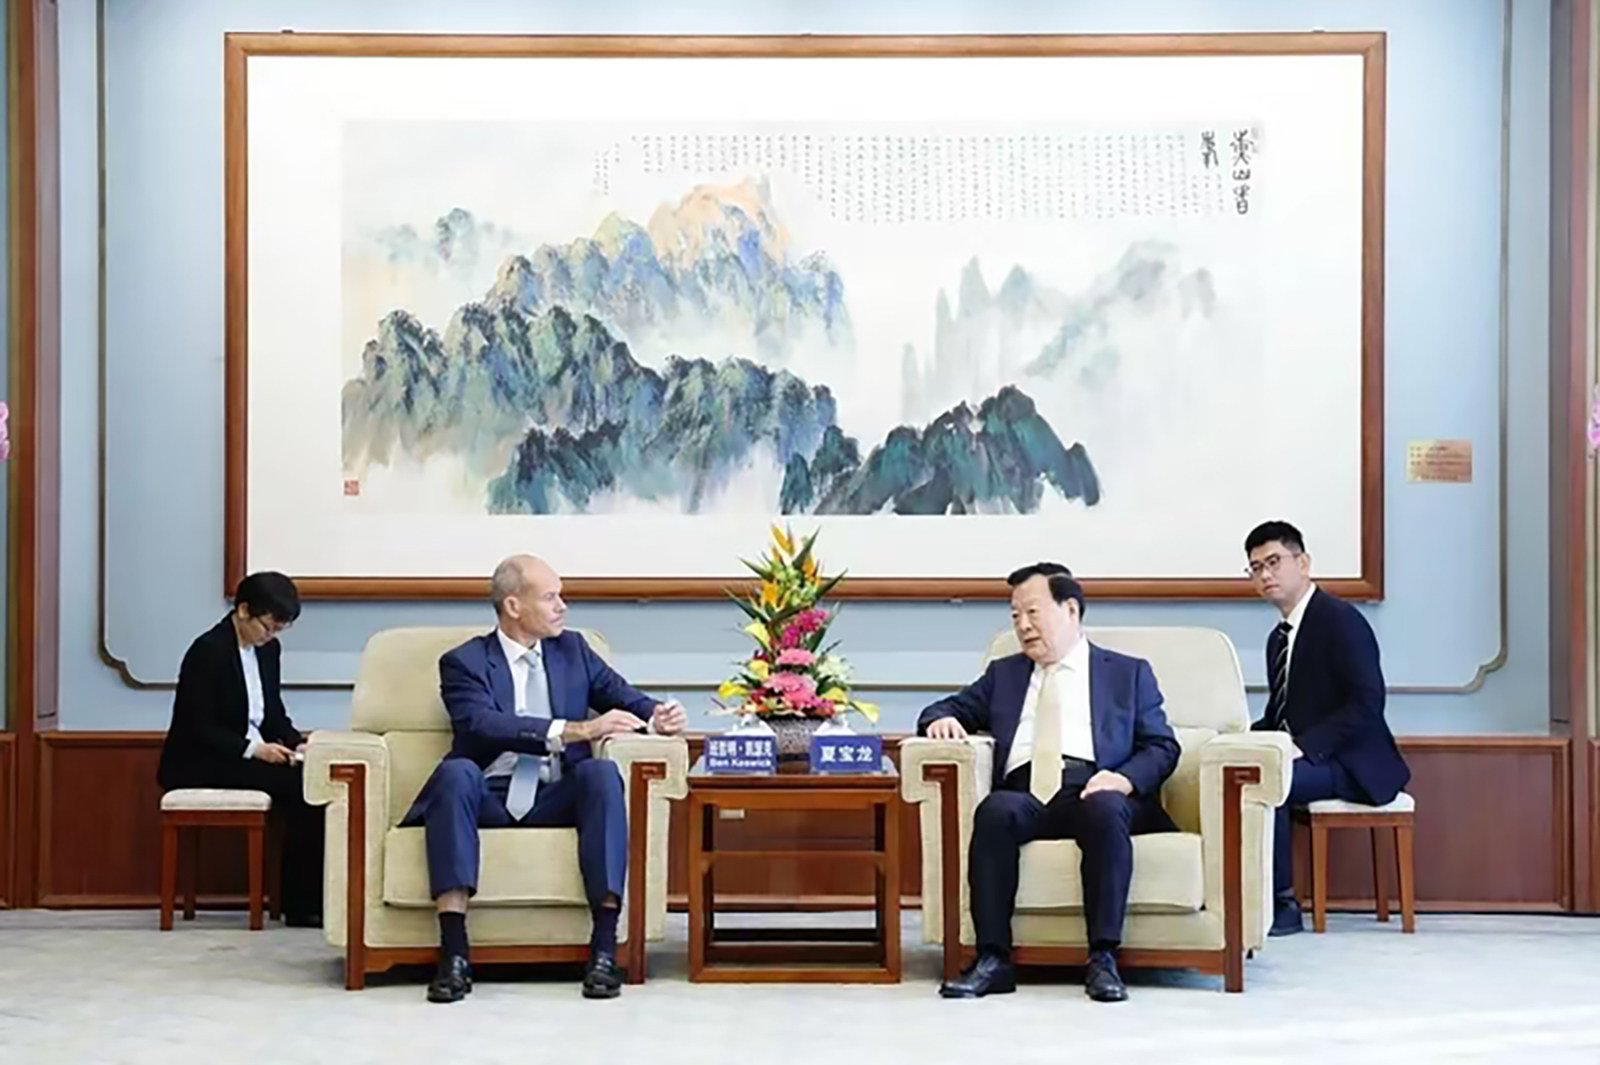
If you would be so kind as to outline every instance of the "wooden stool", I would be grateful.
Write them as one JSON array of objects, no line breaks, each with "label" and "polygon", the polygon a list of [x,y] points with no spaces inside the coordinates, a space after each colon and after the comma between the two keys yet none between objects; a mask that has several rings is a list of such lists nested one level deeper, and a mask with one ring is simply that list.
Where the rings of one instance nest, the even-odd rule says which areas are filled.
[{"label": "wooden stool", "polygon": [[1347,828],[1366,828],[1371,830],[1376,914],[1380,923],[1389,921],[1389,894],[1384,881],[1380,847],[1380,829],[1391,829],[1395,843],[1403,933],[1415,932],[1414,863],[1414,832],[1415,800],[1407,792],[1401,792],[1387,805],[1373,806],[1336,799],[1313,801],[1305,808],[1304,819],[1309,821],[1311,832],[1311,861],[1313,885],[1313,926],[1316,933],[1325,933],[1327,900],[1327,844],[1329,830]]},{"label": "wooden stool", "polygon": [[[245,828],[248,834],[249,892],[249,929],[260,930],[263,925],[263,873],[266,833],[271,805],[271,796],[261,791],[225,789],[179,789],[164,793],[161,802],[162,853],[160,930],[172,930],[180,842],[184,842],[182,830],[209,827]],[[185,921],[193,919],[196,906],[196,875],[198,841],[190,837],[186,865]],[[274,891],[274,910],[279,909]]]}]

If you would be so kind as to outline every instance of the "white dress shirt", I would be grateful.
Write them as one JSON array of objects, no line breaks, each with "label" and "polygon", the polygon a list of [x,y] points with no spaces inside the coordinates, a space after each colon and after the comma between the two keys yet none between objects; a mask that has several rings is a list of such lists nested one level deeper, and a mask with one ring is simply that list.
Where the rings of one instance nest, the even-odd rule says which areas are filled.
[{"label": "white dress shirt", "polygon": [[1318,589],[1313,581],[1302,595],[1285,619],[1290,627],[1287,636],[1287,647],[1285,665],[1285,676],[1292,661],[1296,638],[1309,602]]},{"label": "white dress shirt", "polygon": [[[1087,639],[1081,637],[1060,663],[1061,668],[1053,671],[1050,682],[1056,685],[1062,732],[1062,755],[1094,762],[1094,749],[1089,684],[1089,647]],[[1035,664],[1023,705],[1022,712],[1005,767],[1006,776],[1030,761],[1034,745],[1035,712],[1045,675],[1043,667]]]},{"label": "white dress shirt", "polygon": [[247,694],[248,715],[247,720],[246,747],[242,756],[247,759],[252,758],[264,741],[259,731],[264,719],[264,692],[259,669],[259,660],[254,646],[242,646],[239,650]]},{"label": "white dress shirt", "polygon": [[[527,688],[530,672],[529,658],[537,657],[543,666],[541,641],[535,640],[531,647],[525,646],[508,636],[503,629],[497,628],[496,634],[503,652],[510,666],[514,693],[514,711],[520,715],[527,711]],[[509,775],[515,767],[518,752],[505,751],[483,771],[486,778]],[[552,717],[545,740],[548,753],[558,755],[562,749],[561,737],[567,721]],[[552,716],[555,709],[551,699]],[[546,673],[544,682],[549,683]]]}]

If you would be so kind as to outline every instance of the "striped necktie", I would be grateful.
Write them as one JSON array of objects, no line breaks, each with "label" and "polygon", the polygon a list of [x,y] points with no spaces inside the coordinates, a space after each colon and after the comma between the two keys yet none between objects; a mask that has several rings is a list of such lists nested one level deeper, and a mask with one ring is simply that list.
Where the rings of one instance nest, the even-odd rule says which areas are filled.
[{"label": "striped necktie", "polygon": [[[507,791],[506,806],[513,819],[519,821],[532,809],[542,777],[552,781],[559,778],[559,757],[519,753]],[[552,714],[547,675],[544,669],[542,655],[536,648],[522,656],[527,668],[526,686],[516,710],[517,715],[551,719]]]},{"label": "striped necktie", "polygon": [[1269,636],[1267,650],[1269,665],[1269,698],[1266,710],[1266,718],[1273,727],[1288,731],[1286,708],[1289,655],[1289,637],[1292,627],[1286,620],[1278,624]]}]

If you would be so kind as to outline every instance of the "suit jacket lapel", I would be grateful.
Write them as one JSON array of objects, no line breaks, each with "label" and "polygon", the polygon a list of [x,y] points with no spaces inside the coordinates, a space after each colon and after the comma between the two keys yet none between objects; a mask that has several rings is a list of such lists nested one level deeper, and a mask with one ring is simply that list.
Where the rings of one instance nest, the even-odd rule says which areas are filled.
[{"label": "suit jacket lapel", "polygon": [[509,664],[496,633],[491,633],[486,637],[488,670],[491,688],[497,708],[504,713],[515,714],[515,693]]},{"label": "suit jacket lapel", "polygon": [[553,719],[583,720],[587,715],[586,699],[574,705],[568,694],[566,679],[569,675],[569,665],[568,656],[561,642],[555,639],[541,640],[541,645]]},{"label": "suit jacket lapel", "polygon": [[1091,644],[1089,650],[1089,675],[1088,682],[1092,735],[1095,751],[1096,765],[1100,762],[1101,752],[1108,749],[1109,741],[1103,737],[1114,710],[1109,701],[1110,682],[1106,674],[1111,660],[1097,647]]},{"label": "suit jacket lapel", "polygon": [[214,629],[219,651],[227,662],[226,673],[230,680],[228,711],[241,724],[241,735],[248,726],[249,698],[243,668],[242,654],[237,635],[229,617],[225,617]]}]

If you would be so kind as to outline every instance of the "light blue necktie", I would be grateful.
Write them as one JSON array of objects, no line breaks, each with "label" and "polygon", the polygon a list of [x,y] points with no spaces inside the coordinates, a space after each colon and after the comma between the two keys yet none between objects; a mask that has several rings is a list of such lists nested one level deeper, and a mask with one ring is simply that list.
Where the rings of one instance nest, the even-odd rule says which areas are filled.
[{"label": "light blue necktie", "polygon": [[[519,821],[532,809],[540,781],[542,767],[549,763],[551,780],[557,779],[559,760],[549,755],[518,754],[507,792],[506,807],[512,818]],[[527,679],[522,708],[516,709],[517,715],[548,719],[552,718],[548,683],[542,660],[542,654],[531,651],[522,656],[527,665]]]}]

